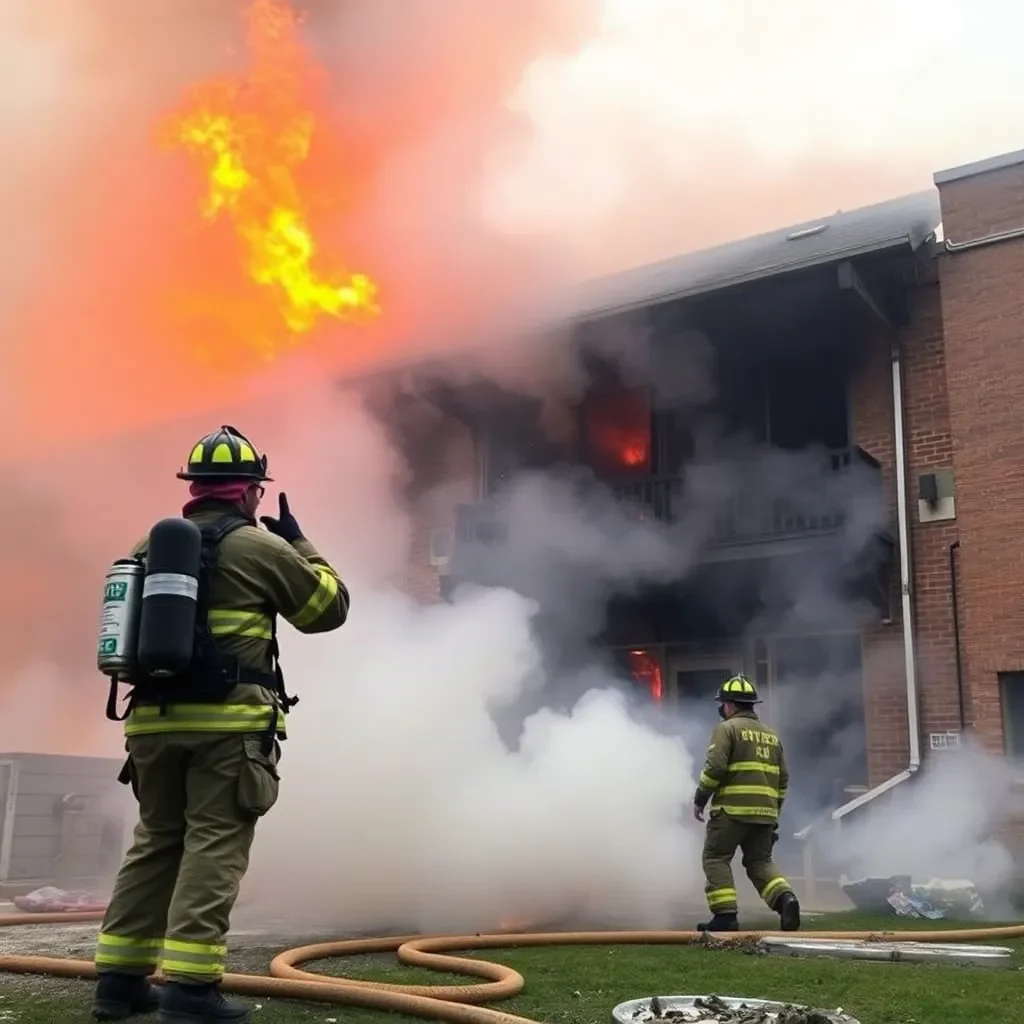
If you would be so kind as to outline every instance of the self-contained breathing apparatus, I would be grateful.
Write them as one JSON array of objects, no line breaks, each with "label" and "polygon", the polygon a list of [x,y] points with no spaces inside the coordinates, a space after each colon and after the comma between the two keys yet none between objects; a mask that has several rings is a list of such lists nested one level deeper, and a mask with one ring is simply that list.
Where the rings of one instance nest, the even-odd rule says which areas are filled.
[{"label": "self-contained breathing apparatus", "polygon": [[[287,714],[299,699],[287,695],[280,663],[274,616],[269,651],[272,668],[269,672],[246,667],[218,647],[208,625],[210,582],[215,571],[221,542],[232,531],[255,522],[244,516],[229,514],[201,527],[182,517],[163,518],[151,528],[144,555],[115,561],[106,575],[99,633],[97,661],[99,671],[111,679],[105,717],[112,721],[123,721],[137,703],[158,704],[162,716],[171,702],[221,703],[238,684],[253,684],[269,690],[274,699],[264,750],[269,755],[277,741],[277,710]],[[117,713],[118,687],[123,682],[131,687],[123,715]]]}]

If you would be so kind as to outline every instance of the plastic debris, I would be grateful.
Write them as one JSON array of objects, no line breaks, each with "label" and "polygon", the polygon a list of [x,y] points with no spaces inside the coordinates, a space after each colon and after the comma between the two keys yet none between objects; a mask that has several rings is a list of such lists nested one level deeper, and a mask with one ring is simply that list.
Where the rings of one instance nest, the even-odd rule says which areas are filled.
[{"label": "plastic debris", "polygon": [[15,896],[12,901],[15,907],[25,913],[101,912],[106,909],[107,900],[85,891],[69,891],[50,886],[46,886],[21,896]]}]

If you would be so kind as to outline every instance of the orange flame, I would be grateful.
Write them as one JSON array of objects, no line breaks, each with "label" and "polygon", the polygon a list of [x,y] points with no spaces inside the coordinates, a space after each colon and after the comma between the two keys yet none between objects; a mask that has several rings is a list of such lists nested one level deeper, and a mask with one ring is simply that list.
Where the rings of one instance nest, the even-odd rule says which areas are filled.
[{"label": "orange flame", "polygon": [[[246,275],[263,290],[263,310],[246,300],[246,338],[269,359],[313,329],[324,316],[360,322],[379,314],[376,285],[364,274],[324,268],[310,224],[309,197],[303,194],[303,169],[311,154],[317,127],[315,113],[322,90],[322,71],[300,35],[300,20],[286,0],[252,0],[245,12],[248,65],[239,75],[203,81],[190,90],[183,109],[168,120],[168,144],[184,148],[201,166],[209,188],[201,212],[210,221],[226,218],[243,250]],[[203,313],[224,316],[228,311],[224,296]]]},{"label": "orange flame", "polygon": [[664,696],[664,690],[660,659],[647,650],[637,649],[629,651],[630,672],[636,683],[648,689],[654,701],[660,703]]}]

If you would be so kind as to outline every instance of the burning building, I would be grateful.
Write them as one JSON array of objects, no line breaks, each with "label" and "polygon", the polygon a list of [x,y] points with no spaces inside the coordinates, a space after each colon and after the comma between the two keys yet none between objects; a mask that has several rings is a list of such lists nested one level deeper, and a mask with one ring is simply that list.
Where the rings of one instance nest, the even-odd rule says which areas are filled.
[{"label": "burning building", "polygon": [[[651,701],[682,708],[700,734],[713,719],[712,693],[724,675],[741,669],[756,678],[765,698],[764,715],[788,736],[805,802],[840,820],[896,788],[969,730],[986,749],[1017,756],[1024,752],[1024,569],[1015,523],[1018,498],[1024,499],[1016,412],[1024,385],[1024,358],[1015,342],[1023,316],[1016,281],[1024,256],[1024,150],[935,174],[936,188],[624,273],[589,285],[565,318],[587,383],[568,403],[570,427],[554,433],[545,426],[544,400],[483,385],[459,386],[425,371],[411,388],[432,401],[449,437],[460,437],[462,499],[426,514],[408,588],[423,600],[442,600],[462,582],[519,585],[515,484],[537,473],[560,478],[574,495],[612,497],[623,522],[648,524],[668,554],[644,576],[601,591],[593,639]],[[550,577],[577,569],[553,541],[542,553]],[[556,636],[563,609],[542,600],[541,618]]]}]

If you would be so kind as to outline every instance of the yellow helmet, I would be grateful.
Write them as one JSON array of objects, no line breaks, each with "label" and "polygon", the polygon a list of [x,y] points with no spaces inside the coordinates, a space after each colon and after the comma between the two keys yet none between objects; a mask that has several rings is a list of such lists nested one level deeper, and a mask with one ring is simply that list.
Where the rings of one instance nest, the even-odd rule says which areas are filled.
[{"label": "yellow helmet", "polygon": [[268,481],[272,479],[267,474],[267,457],[260,454],[252,443],[234,427],[224,424],[220,429],[204,436],[195,444],[190,453],[187,466],[177,473],[177,477],[184,480],[241,480]]},{"label": "yellow helmet", "polygon": [[752,704],[761,703],[755,684],[746,676],[742,674],[736,674],[723,682],[720,687],[716,696],[716,701],[721,704],[728,702],[743,704]]}]

